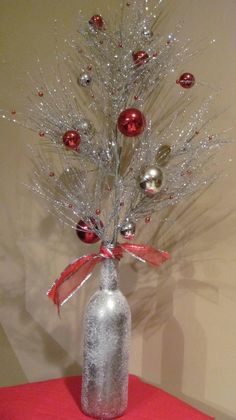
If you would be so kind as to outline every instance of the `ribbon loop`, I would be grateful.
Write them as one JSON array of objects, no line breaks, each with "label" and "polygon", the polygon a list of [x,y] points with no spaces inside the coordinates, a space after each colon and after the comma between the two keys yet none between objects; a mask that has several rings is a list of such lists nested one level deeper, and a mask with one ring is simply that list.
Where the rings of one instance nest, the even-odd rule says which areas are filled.
[{"label": "ribbon loop", "polygon": [[168,252],[158,250],[150,246],[137,244],[124,243],[122,244],[118,244],[113,247],[102,245],[99,254],[93,254],[81,257],[66,267],[66,268],[52,286],[48,293],[48,297],[59,307],[65,303],[90,277],[96,265],[105,259],[110,258],[120,260],[123,256],[123,251],[127,252],[135,258],[143,262],[146,262],[151,265],[157,267],[171,258]]}]

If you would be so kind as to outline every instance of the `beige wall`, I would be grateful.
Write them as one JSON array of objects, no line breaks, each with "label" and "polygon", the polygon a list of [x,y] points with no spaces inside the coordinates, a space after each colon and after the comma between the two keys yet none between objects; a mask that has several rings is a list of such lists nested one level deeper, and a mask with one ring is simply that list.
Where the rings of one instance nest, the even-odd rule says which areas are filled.
[{"label": "beige wall", "polygon": [[[134,322],[131,361],[131,371],[154,383],[159,384],[184,399],[223,420],[236,418],[236,286],[234,273],[236,269],[235,250],[236,241],[235,182],[236,169],[234,164],[226,170],[230,174],[208,190],[194,204],[188,203],[183,206],[184,215],[178,219],[175,229],[167,235],[166,243],[172,252],[172,262],[157,273],[137,264],[129,265],[126,259],[121,268],[121,283],[124,291],[128,294],[133,313]],[[4,121],[0,121],[0,179],[1,201],[0,212],[1,228],[0,261],[1,271],[0,344],[1,348],[0,367],[1,386],[43,379],[80,372],[81,357],[79,352],[81,333],[81,318],[85,302],[96,287],[96,281],[92,282],[63,309],[62,319],[58,320],[56,312],[44,294],[51,282],[70,260],[88,250],[79,244],[73,233],[56,224],[43,207],[21,184],[29,181],[31,169],[25,146],[36,141],[36,136],[19,127],[12,126]],[[54,46],[52,20],[56,17],[72,30],[76,27],[74,19],[79,4],[78,0],[0,0],[0,21],[1,103],[4,108],[19,106],[25,88],[22,82],[26,70],[34,69],[33,56],[43,55],[45,62],[50,62]],[[174,0],[171,7],[173,23],[184,14],[185,24],[183,35],[189,34],[196,45],[204,38],[217,38],[216,46],[195,59],[187,65],[206,83],[223,87],[215,109],[231,106],[217,121],[218,129],[235,126],[236,92],[235,30],[236,0]],[[94,1],[86,1],[88,16],[92,13]],[[236,137],[236,129],[232,128],[232,136]],[[232,147],[231,152],[233,157],[236,149]],[[131,279],[127,285],[125,278]]]}]

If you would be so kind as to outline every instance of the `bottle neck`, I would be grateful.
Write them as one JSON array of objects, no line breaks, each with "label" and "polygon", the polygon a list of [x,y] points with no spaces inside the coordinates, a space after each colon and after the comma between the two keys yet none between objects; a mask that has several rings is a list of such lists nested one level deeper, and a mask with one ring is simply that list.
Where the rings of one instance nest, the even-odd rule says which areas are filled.
[{"label": "bottle neck", "polygon": [[104,259],[102,262],[100,280],[100,290],[115,291],[118,287],[118,262],[117,260],[108,258],[109,259]]}]

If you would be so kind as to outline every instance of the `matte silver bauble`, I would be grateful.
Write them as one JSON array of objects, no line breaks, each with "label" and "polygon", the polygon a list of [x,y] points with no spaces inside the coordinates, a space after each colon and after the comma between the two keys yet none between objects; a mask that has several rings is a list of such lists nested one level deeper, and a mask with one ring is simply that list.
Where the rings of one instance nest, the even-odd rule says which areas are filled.
[{"label": "matte silver bauble", "polygon": [[163,174],[160,168],[156,167],[153,166],[145,169],[139,179],[139,183],[140,187],[143,192],[144,193],[149,196],[153,196],[158,193],[162,184],[163,178]]},{"label": "matte silver bauble", "polygon": [[135,234],[136,228],[136,226],[134,222],[128,220],[121,226],[120,231],[120,233],[124,238],[129,240],[133,239]]},{"label": "matte silver bauble", "polygon": [[145,27],[144,29],[143,29],[141,34],[143,39],[147,41],[150,41],[151,40],[153,36],[153,32],[149,29]]},{"label": "matte silver bauble", "polygon": [[171,148],[169,145],[165,144],[162,144],[158,149],[156,154],[156,158],[155,159],[159,167],[160,166],[164,166],[169,162],[171,155]]},{"label": "matte silver bauble", "polygon": [[90,75],[86,73],[82,73],[79,77],[78,80],[78,84],[83,87],[86,87],[91,85],[92,81],[92,79]]}]

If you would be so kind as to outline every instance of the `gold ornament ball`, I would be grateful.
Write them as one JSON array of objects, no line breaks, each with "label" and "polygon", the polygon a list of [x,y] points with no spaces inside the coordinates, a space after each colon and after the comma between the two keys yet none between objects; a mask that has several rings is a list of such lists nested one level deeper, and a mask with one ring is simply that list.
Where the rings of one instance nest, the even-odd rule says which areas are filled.
[{"label": "gold ornament ball", "polygon": [[153,196],[158,193],[161,187],[163,179],[163,174],[160,168],[156,167],[153,166],[145,169],[139,179],[139,184],[142,191],[144,193],[149,196]]},{"label": "gold ornament ball", "polygon": [[120,230],[120,234],[126,239],[129,240],[133,239],[135,234],[136,228],[136,226],[134,222],[128,220],[121,226]]},{"label": "gold ornament ball", "polygon": [[156,154],[156,158],[155,159],[159,167],[160,166],[164,166],[169,162],[171,155],[171,148],[169,145],[165,144],[159,147]]}]

